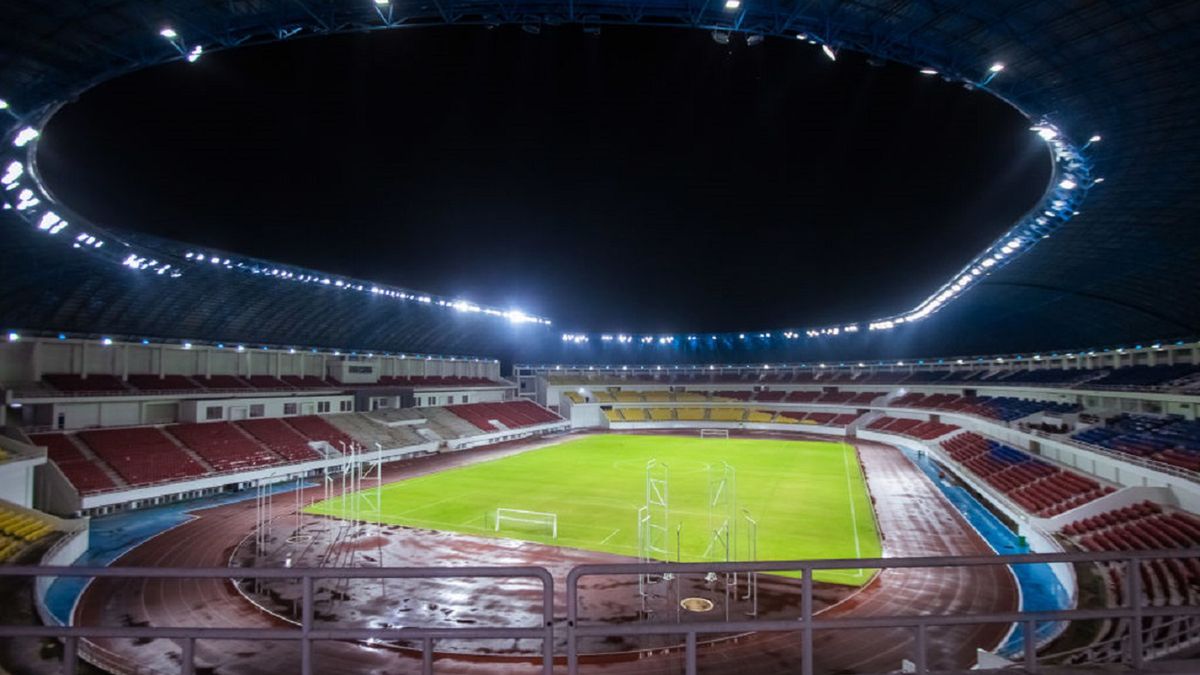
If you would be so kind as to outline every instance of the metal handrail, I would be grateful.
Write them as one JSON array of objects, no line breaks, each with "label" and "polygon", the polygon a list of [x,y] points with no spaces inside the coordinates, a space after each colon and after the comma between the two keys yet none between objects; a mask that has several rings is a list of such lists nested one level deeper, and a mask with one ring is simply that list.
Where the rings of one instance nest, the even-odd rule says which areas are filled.
[{"label": "metal handrail", "polygon": [[[1131,569],[1140,560],[1200,557],[1200,547],[1186,550],[1065,553],[990,556],[854,559],[776,562],[611,564],[577,566],[570,571],[567,581],[568,674],[575,675],[579,672],[578,640],[582,637],[607,637],[641,635],[684,635],[685,674],[697,674],[697,635],[749,632],[802,632],[801,674],[813,675],[813,633],[817,630],[848,630],[891,627],[912,628],[916,635],[915,672],[921,675],[929,672],[927,660],[927,630],[935,626],[1022,623],[1027,635],[1034,635],[1037,622],[1125,618],[1140,622],[1142,618],[1160,616],[1200,616],[1200,606],[1146,607],[1141,602],[1141,574],[1127,572],[1125,579],[1130,605],[1113,608],[1046,611],[923,615],[900,615],[825,619],[813,617],[813,576],[816,571],[870,568],[892,569],[1088,562],[1122,562]],[[797,619],[585,625],[580,624],[578,595],[579,583],[583,577],[602,575],[743,573],[782,572],[801,571],[801,617]],[[1144,656],[1141,631],[1131,632],[1131,665],[1140,671]],[[1025,671],[1037,672],[1036,640],[1025,640]]]},{"label": "metal handrail", "polygon": [[[554,584],[552,575],[544,567],[530,566],[489,567],[273,568],[174,568],[35,566],[0,566],[0,578],[15,577],[163,578],[172,579],[226,579],[232,577],[300,580],[302,588],[300,623],[298,627],[275,628],[114,626],[0,625],[0,637],[50,637],[63,639],[65,672],[72,675],[77,669],[80,638],[175,639],[182,645],[181,671],[186,675],[195,673],[194,648],[196,639],[242,640],[287,640],[301,643],[301,675],[313,674],[312,642],[327,640],[418,640],[422,643],[423,671],[426,675],[433,673],[433,642],[440,639],[502,639],[519,638],[542,639],[542,675],[553,675],[553,638]],[[541,625],[525,627],[418,628],[410,627],[388,628],[314,628],[314,579],[393,579],[476,578],[537,579],[542,585]]]}]

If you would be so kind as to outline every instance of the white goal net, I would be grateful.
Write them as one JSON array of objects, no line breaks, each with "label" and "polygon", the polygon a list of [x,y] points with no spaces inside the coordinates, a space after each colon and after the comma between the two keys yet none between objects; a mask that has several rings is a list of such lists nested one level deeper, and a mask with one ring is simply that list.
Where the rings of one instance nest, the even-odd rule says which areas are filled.
[{"label": "white goal net", "polygon": [[557,539],[557,514],[548,512],[541,512],[526,510],[502,508],[497,508],[495,522],[495,531],[500,532],[503,527],[510,529],[520,529],[524,531],[548,531],[554,539]]},{"label": "white goal net", "polygon": [[700,429],[700,438],[720,438],[729,439],[729,433],[727,429]]}]

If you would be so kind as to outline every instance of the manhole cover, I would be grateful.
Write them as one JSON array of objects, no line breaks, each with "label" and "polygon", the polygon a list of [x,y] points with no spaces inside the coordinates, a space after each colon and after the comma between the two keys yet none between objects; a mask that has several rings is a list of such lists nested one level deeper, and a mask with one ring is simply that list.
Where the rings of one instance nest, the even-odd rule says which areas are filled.
[{"label": "manhole cover", "polygon": [[711,611],[714,607],[714,603],[706,598],[694,597],[682,599],[680,603],[683,609],[692,612],[706,612]]}]

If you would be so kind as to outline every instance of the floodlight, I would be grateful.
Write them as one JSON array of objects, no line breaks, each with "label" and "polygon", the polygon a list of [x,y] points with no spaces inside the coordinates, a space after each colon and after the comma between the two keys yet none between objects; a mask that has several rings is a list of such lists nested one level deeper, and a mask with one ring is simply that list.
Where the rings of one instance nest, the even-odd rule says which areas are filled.
[{"label": "floodlight", "polygon": [[738,9],[741,5],[741,0],[726,0],[724,7],[728,10],[734,10]]},{"label": "floodlight", "polygon": [[924,75],[930,76],[938,74],[938,71],[932,68],[922,68],[919,72]]},{"label": "floodlight", "polygon": [[1097,134],[1089,138],[1089,143],[1093,143],[1098,142],[1102,140],[1101,136]]},{"label": "floodlight", "polygon": [[1104,182],[1105,179],[1103,177],[1099,177],[1099,178],[1094,179],[1093,184],[1098,184]]},{"label": "floodlight", "polygon": [[114,343],[112,339],[108,337],[104,337],[101,342],[105,346],[110,346]]},{"label": "floodlight", "polygon": [[9,106],[8,102],[4,99],[0,99],[0,110],[5,110],[9,108]]},{"label": "floodlight", "polygon": [[1005,69],[1005,64],[998,62],[989,67],[989,72],[994,73],[999,73]]},{"label": "floodlight", "polygon": [[1059,187],[1069,190],[1073,189],[1078,186],[1074,181],[1068,178],[1060,182]]},{"label": "floodlight", "polygon": [[836,52],[827,44],[822,44],[822,50],[828,58],[832,61],[836,61]]},{"label": "floodlight", "polygon": [[39,132],[35,129],[31,127],[25,127],[18,132],[14,138],[13,145],[17,147],[23,147],[33,140],[39,137]]},{"label": "floodlight", "polygon": [[15,342],[20,339],[20,335],[16,332],[9,332],[7,337],[9,342]]},{"label": "floodlight", "polygon": [[186,60],[190,63],[194,63],[202,56],[203,52],[203,47],[200,45],[195,45],[192,49],[187,55]]},{"label": "floodlight", "polygon": [[172,40],[178,37],[178,34],[173,28],[167,27],[160,30],[159,35],[167,39]]}]

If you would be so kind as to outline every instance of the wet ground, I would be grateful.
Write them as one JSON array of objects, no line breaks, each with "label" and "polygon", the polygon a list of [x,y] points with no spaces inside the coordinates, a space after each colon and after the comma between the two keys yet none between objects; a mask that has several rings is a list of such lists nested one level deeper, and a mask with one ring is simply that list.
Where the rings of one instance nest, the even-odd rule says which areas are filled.
[{"label": "wet ground", "polygon": [[[301,518],[297,532],[295,518],[279,500],[266,553],[275,564],[286,543],[297,557],[322,555],[318,546],[303,550],[320,536],[336,544],[334,562],[369,565],[371,556],[388,565],[537,564],[553,569],[558,580],[572,564],[618,560],[613,556],[561,550],[533,544],[409,530],[337,531],[339,525]],[[254,604],[229,580],[106,579],[91,584],[81,599],[75,618],[84,624],[248,627],[288,626],[291,607],[286,586],[259,590],[255,597],[269,599],[270,613]],[[886,556],[987,554],[991,551],[918,468],[893,447],[859,442],[858,448],[875,505]],[[463,620],[515,621],[540,610],[529,589],[516,585],[441,586],[437,591],[377,582],[321,590],[322,619],[354,623],[402,616],[448,625]],[[1016,585],[1006,566],[980,568],[887,570],[861,592],[826,610],[823,616],[879,616],[912,613],[959,613],[1015,610],[1017,603]],[[257,521],[253,501],[197,511],[195,518],[132,549],[115,564],[154,566],[223,566],[238,558]],[[914,634],[907,629],[819,631],[814,642],[814,660],[821,673],[879,672],[899,668],[901,659],[913,659]],[[757,633],[701,648],[701,673],[791,673],[801,656],[798,633]],[[299,650],[294,642],[198,641],[196,653],[201,672],[242,675],[298,672]],[[419,655],[382,645],[324,641],[315,648],[316,672],[395,673],[420,672]],[[442,646],[435,664],[438,673],[538,672],[525,644],[475,646],[473,655],[453,643]],[[935,668],[964,668],[974,663],[976,648],[995,648],[1009,628],[1004,625],[973,625],[930,630],[928,663]],[[167,641],[96,640],[90,647],[128,672],[178,672],[179,646]],[[678,651],[628,652],[629,643],[606,641],[586,645],[590,651],[620,652],[584,659],[586,672],[677,673],[683,668]],[[640,599],[629,588],[631,580],[598,580],[586,590],[584,611],[591,620],[637,621]],[[524,450],[520,444],[425,458],[387,468],[385,478],[391,481]],[[718,604],[707,616],[723,618],[724,589],[691,582],[679,595],[698,593]],[[666,584],[653,601],[651,620],[673,621],[674,592]],[[770,612],[799,612],[788,587],[768,591]],[[556,606],[555,615],[560,621],[565,609]]]}]

